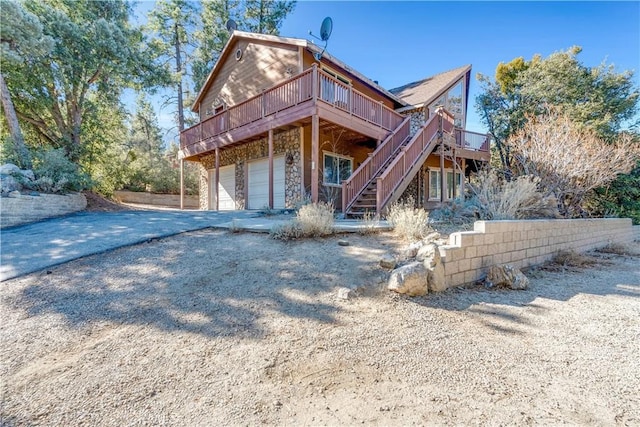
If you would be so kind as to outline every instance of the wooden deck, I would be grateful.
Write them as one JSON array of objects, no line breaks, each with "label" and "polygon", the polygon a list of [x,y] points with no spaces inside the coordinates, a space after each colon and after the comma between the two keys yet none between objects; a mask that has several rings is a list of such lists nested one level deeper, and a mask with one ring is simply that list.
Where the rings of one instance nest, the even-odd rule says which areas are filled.
[{"label": "wooden deck", "polygon": [[283,127],[307,124],[311,122],[312,117],[317,117],[322,122],[329,122],[370,138],[383,141],[404,119],[400,114],[345,84],[319,69],[314,65],[306,71],[279,84],[257,96],[229,108],[183,131],[180,136],[180,147],[185,159],[189,159],[225,146],[241,142],[245,142],[267,134],[271,130]]}]

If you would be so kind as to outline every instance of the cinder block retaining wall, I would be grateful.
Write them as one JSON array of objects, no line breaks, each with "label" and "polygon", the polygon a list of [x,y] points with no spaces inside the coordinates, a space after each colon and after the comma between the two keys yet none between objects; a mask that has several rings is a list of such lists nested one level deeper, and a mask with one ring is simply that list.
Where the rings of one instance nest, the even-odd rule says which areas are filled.
[{"label": "cinder block retaining wall", "polygon": [[[180,208],[180,196],[178,195],[157,194],[145,192],[115,191],[114,193],[114,197],[118,202],[149,205],[167,207]],[[185,195],[184,207],[188,209],[199,209],[199,197]]]},{"label": "cinder block retaining wall", "polygon": [[606,246],[612,243],[631,243],[635,237],[635,230],[630,219],[605,219],[547,220],[477,221],[474,225],[474,231],[451,233],[449,245],[439,247],[445,269],[445,280],[448,287],[471,283],[481,279],[491,265],[507,263],[519,268],[541,264],[553,258],[559,250],[571,250],[582,252]]},{"label": "cinder block retaining wall", "polygon": [[12,197],[4,197],[0,198],[0,228],[2,228],[24,224],[52,217],[64,215],[86,209],[87,204],[85,196],[79,192],[75,194],[61,195],[41,194],[37,196],[23,195]]}]

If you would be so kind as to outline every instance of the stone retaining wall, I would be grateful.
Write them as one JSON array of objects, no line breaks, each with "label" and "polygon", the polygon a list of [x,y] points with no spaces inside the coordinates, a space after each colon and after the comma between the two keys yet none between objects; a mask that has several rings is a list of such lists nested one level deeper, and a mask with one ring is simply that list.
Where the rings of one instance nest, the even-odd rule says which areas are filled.
[{"label": "stone retaining wall", "polygon": [[474,282],[481,279],[491,265],[507,263],[519,268],[541,264],[552,259],[559,250],[572,250],[583,252],[606,246],[613,243],[629,243],[634,240],[634,228],[630,219],[604,219],[548,220],[478,221],[474,224],[474,231],[451,233],[449,245],[439,247],[445,272],[445,282],[447,287],[457,286]]},{"label": "stone retaining wall", "polygon": [[0,228],[9,227],[33,222],[52,217],[60,216],[80,211],[85,209],[87,204],[85,196],[80,193],[73,193],[75,194],[61,195],[41,194],[36,196],[28,195],[18,195],[0,198]]},{"label": "stone retaining wall", "polygon": [[[114,191],[114,199],[122,203],[128,203],[149,205],[167,207],[180,208],[180,195],[164,194],[157,194],[145,192],[119,191]],[[199,209],[199,197],[185,195],[184,202],[184,208],[189,209]]]}]

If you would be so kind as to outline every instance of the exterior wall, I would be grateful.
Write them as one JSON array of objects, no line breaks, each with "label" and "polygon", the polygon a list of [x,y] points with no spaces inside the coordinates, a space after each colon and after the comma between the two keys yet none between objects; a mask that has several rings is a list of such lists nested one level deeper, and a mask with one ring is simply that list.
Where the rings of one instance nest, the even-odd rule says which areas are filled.
[{"label": "exterior wall", "polygon": [[73,193],[66,195],[40,194],[36,196],[26,195],[18,195],[10,197],[3,197],[0,203],[0,228],[10,227],[37,221],[44,219],[68,214],[80,211],[85,209],[88,204],[84,195],[80,193]]},{"label": "exterior wall", "polygon": [[[290,155],[293,161],[291,163],[285,162],[285,206],[290,209],[302,197],[301,188],[301,173],[302,167],[300,153],[300,133],[298,127],[290,130],[278,133],[274,133],[273,148],[274,155]],[[246,204],[245,177],[246,164],[250,161],[268,157],[268,141],[266,137],[256,141],[227,148],[220,150],[220,167],[235,164],[236,177],[236,209],[245,209]],[[210,171],[215,169],[215,153],[200,158],[200,209],[208,210],[208,200],[210,196],[209,183]]]},{"label": "exterior wall", "polygon": [[[266,89],[298,73],[299,61],[299,54],[297,46],[249,42],[248,40],[239,40],[231,50],[230,54],[226,59],[204,97],[200,107],[200,117],[201,121],[213,114],[212,105],[215,99],[220,99],[228,106],[237,104],[249,98],[260,94],[262,90]],[[240,61],[235,59],[235,52],[239,49],[243,51]]]},{"label": "exterior wall", "polygon": [[591,250],[613,243],[628,243],[634,240],[631,219],[599,219],[490,221],[477,221],[474,226],[474,231],[451,233],[449,245],[439,247],[445,272],[445,281],[448,288],[474,282],[481,279],[491,265],[508,263],[518,268],[522,268],[540,264],[552,259],[557,252],[563,250],[573,250],[580,252]]}]

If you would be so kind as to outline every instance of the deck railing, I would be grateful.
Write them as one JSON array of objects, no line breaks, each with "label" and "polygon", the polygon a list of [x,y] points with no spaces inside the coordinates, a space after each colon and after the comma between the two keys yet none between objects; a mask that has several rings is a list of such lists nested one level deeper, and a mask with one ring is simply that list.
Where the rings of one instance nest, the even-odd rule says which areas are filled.
[{"label": "deck railing", "polygon": [[210,138],[257,121],[283,110],[290,108],[308,100],[315,99],[389,131],[393,130],[404,120],[403,116],[379,102],[367,96],[322,70],[315,64],[298,75],[288,79],[266,90],[262,93],[220,112],[181,132],[180,137],[180,147],[185,148]]},{"label": "deck railing", "polygon": [[376,149],[352,174],[348,179],[342,182],[342,204],[343,212],[346,212],[356,200],[372,179],[380,170],[392,155],[409,135],[410,131],[410,117],[407,117]]},{"label": "deck railing", "polygon": [[489,152],[489,138],[487,134],[482,134],[480,133],[467,131],[462,129],[456,128],[455,130],[456,146],[458,147],[475,151]]}]

